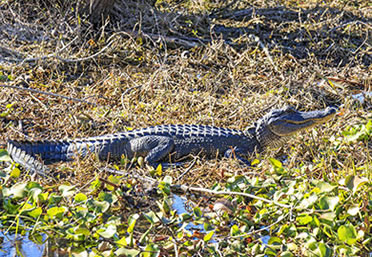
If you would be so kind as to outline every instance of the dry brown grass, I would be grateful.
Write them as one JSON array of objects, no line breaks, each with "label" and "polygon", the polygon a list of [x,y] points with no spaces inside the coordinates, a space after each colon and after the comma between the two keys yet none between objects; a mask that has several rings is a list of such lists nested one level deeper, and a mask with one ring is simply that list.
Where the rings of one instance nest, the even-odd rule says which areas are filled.
[{"label": "dry brown grass", "polygon": [[[3,32],[0,36],[0,62],[3,84],[16,85],[86,100],[94,105],[8,88],[0,88],[0,112],[6,111],[6,104],[14,104],[11,113],[1,119],[0,136],[3,144],[9,138],[55,139],[84,137],[124,131],[127,127],[138,128],[158,124],[197,123],[242,129],[263,115],[264,110],[289,104],[301,110],[312,110],[330,105],[343,106],[343,115],[324,125],[297,136],[279,151],[271,150],[259,157],[288,155],[288,166],[296,167],[302,162],[325,162],[332,172],[314,169],[308,175],[321,177],[352,171],[353,165],[359,166],[371,159],[371,148],[366,145],[346,145],[336,153],[329,154],[329,137],[338,137],[346,127],[362,123],[371,118],[371,98],[360,105],[351,99],[352,94],[371,90],[371,8],[363,1],[345,2],[336,0],[325,3],[289,1],[259,1],[254,2],[236,1],[158,1],[155,7],[146,2],[136,1],[118,1],[112,21],[101,28],[93,28],[76,14],[76,10],[61,1],[52,2],[61,8],[45,8],[49,2],[2,1],[0,5],[0,25]],[[223,181],[229,173],[263,174],[270,166],[264,161],[256,168],[243,168],[233,161],[207,161],[201,160],[182,181],[207,187],[217,181]],[[101,164],[91,160],[82,163],[57,165],[56,171],[69,166],[77,176],[67,175],[73,183],[87,182],[87,173],[93,175]],[[184,43],[172,44],[171,40],[178,37],[199,46],[190,49]],[[184,168],[164,172],[176,177]],[[241,10],[252,10],[240,16]],[[57,52],[58,58],[48,56]],[[23,59],[40,58],[35,61]],[[91,59],[87,57],[100,53]],[[144,175],[148,170],[142,169]]]}]

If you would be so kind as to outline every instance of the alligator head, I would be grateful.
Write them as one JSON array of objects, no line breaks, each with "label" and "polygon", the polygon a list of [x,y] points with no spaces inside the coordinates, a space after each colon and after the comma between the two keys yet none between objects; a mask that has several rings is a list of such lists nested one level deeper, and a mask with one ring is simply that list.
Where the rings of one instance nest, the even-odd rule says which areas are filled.
[{"label": "alligator head", "polygon": [[284,107],[286,108],[273,110],[257,122],[256,129],[256,137],[260,143],[260,145],[264,147],[270,145],[275,146],[279,146],[285,142],[288,136],[290,136],[300,131],[323,123],[331,119],[336,113],[337,108],[331,107],[327,107],[326,109],[322,110],[306,112],[302,112],[298,111],[291,107]]}]

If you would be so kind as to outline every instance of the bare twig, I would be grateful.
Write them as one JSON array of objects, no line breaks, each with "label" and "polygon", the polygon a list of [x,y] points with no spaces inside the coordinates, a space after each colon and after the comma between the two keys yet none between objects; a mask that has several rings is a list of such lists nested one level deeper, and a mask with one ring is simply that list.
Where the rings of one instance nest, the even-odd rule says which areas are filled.
[{"label": "bare twig", "polygon": [[[92,59],[98,56],[105,51],[106,51],[107,48],[110,47],[113,42],[115,42],[116,41],[112,40],[104,47],[98,52],[92,55],[86,57],[70,59],[66,59],[58,56],[55,56],[58,60],[69,63],[85,61]],[[110,40],[112,37],[112,36],[108,39]]]},{"label": "bare twig", "polygon": [[[193,187],[191,187],[183,185],[171,185],[172,190],[179,191],[185,191],[183,192],[191,191],[207,193],[217,195],[238,195],[243,196],[262,201],[268,203],[276,205],[283,208],[288,208],[292,209],[294,207],[293,206],[277,203],[279,202],[274,201],[264,198],[256,196],[252,194],[239,192],[227,191],[216,191],[208,189]],[[142,180],[153,183],[158,184],[158,181],[154,179],[143,176],[140,176],[134,175],[130,173],[115,170],[107,168],[103,168],[103,170],[120,175],[131,176],[136,178]]]},{"label": "bare twig", "polygon": [[25,91],[47,95],[61,98],[73,101],[80,102],[96,106],[97,104],[81,99],[70,97],[54,93],[46,92],[34,89],[15,86],[10,85],[0,84],[0,87],[12,88],[13,89]]},{"label": "bare twig", "polygon": [[287,217],[290,213],[290,212],[286,214],[279,219],[275,222],[267,226],[263,227],[260,229],[252,231],[242,234],[241,234],[234,236],[230,236],[227,238],[238,238],[247,236],[259,233],[259,232],[267,230],[279,223]]},{"label": "bare twig", "polygon": [[181,179],[192,169],[196,162],[196,158],[195,158],[188,168],[178,177],[177,177],[175,181],[179,181]]}]

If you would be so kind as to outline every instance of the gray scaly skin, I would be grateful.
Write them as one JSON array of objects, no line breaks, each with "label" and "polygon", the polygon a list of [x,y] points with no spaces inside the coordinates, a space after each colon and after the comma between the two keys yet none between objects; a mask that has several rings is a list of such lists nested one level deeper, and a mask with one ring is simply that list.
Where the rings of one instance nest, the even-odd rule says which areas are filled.
[{"label": "gray scaly skin", "polygon": [[101,160],[114,159],[119,159],[123,156],[130,159],[136,156],[143,156],[148,164],[156,166],[160,163],[178,159],[184,156],[201,153],[212,158],[218,155],[237,158],[239,161],[249,165],[249,161],[240,156],[264,150],[267,146],[280,146],[286,141],[288,137],[304,129],[326,122],[334,116],[336,109],[329,107],[323,110],[308,112],[300,112],[290,107],[273,110],[255,123],[253,127],[247,128],[243,131],[202,125],[162,125],[125,132],[81,139],[71,139],[55,141],[19,141],[9,140],[7,148],[8,152],[15,162],[19,163],[27,169],[42,174],[48,170],[44,164],[49,164],[61,161],[70,161],[78,157],[83,158],[90,153],[96,153]]}]

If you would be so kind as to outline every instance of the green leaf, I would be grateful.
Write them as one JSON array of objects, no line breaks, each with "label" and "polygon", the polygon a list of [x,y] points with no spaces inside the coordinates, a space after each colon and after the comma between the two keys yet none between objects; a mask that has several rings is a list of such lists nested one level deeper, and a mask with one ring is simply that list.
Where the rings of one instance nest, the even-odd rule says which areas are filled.
[{"label": "green leaf", "polygon": [[199,207],[195,207],[193,210],[193,214],[196,216],[194,217],[201,218],[203,214],[202,213],[201,209]]},{"label": "green leaf", "polygon": [[306,214],[304,215],[302,215],[296,218],[296,222],[297,220],[300,225],[305,225],[313,221],[313,219],[310,215]]},{"label": "green leaf", "polygon": [[352,190],[354,194],[357,190],[361,188],[361,186],[369,182],[367,178],[360,178],[356,176],[352,175],[349,175],[351,176],[346,177],[345,181],[345,185],[351,190]]},{"label": "green leaf", "polygon": [[36,219],[42,214],[42,208],[40,207],[37,208],[29,212],[27,212],[27,216],[28,215]]},{"label": "green leaf", "polygon": [[336,218],[336,214],[333,212],[328,212],[326,213],[322,213],[319,217],[320,219],[329,220],[327,221],[332,221]]},{"label": "green leaf", "polygon": [[62,194],[62,197],[68,197],[73,195],[75,193],[73,192],[75,191],[71,190],[75,188],[75,186],[64,185],[60,185],[58,189],[59,189]]},{"label": "green leaf", "polygon": [[159,252],[157,245],[151,243],[147,245],[144,252],[142,253],[143,255],[143,257],[155,257],[159,256],[158,252]]},{"label": "green leaf", "polygon": [[111,185],[107,183],[106,182],[105,186],[108,190],[112,191],[116,189],[116,187],[120,185],[120,179],[112,175],[110,175],[107,180],[116,186]]},{"label": "green leaf", "polygon": [[230,235],[233,236],[239,235],[240,233],[239,227],[237,225],[233,225],[230,230]]},{"label": "green leaf", "polygon": [[278,168],[282,168],[282,163],[278,160],[274,158],[269,158],[270,163],[275,167]]},{"label": "green leaf", "polygon": [[319,191],[323,193],[326,192],[330,192],[335,188],[338,186],[332,185],[326,182],[321,181],[317,183],[316,182],[316,186],[321,190]]},{"label": "green leaf", "polygon": [[105,238],[112,238],[115,234],[117,231],[117,229],[115,225],[111,224],[110,224],[105,228],[103,228],[97,231],[97,233],[101,236]]},{"label": "green leaf", "polygon": [[299,205],[300,207],[305,209],[310,207],[318,200],[318,196],[317,195],[313,193],[314,194],[311,194],[308,198],[304,198]]},{"label": "green leaf", "polygon": [[212,237],[215,231],[213,230],[211,231],[204,236],[203,240],[206,242],[209,242],[207,241],[211,240]]},{"label": "green leaf", "polygon": [[128,219],[128,226],[127,231],[128,233],[132,233],[134,229],[134,227],[138,218],[139,218],[139,215],[138,214],[135,214],[131,215]]},{"label": "green leaf", "polygon": [[135,249],[129,249],[123,248],[119,248],[119,249],[115,251],[115,256],[119,256],[134,257],[138,256],[140,253],[140,251]]},{"label": "green leaf", "polygon": [[347,211],[348,214],[352,216],[356,216],[359,212],[360,209],[358,205],[352,205],[352,207],[351,205]]},{"label": "green leaf", "polygon": [[79,227],[78,227],[74,230],[76,235],[85,235],[83,236],[87,237],[91,235],[91,231],[88,228],[81,226]]},{"label": "green leaf", "polygon": [[271,163],[274,168],[275,171],[279,174],[281,174],[284,170],[284,169],[281,162],[278,160],[274,158],[269,158],[270,163]]},{"label": "green leaf", "polygon": [[172,183],[172,177],[167,175],[167,176],[164,177],[163,181],[168,184],[171,185]]},{"label": "green leaf", "polygon": [[74,200],[77,202],[83,202],[87,200],[87,196],[86,195],[82,193],[79,193],[75,195]]},{"label": "green leaf", "polygon": [[98,196],[98,200],[104,201],[110,203],[108,204],[112,204],[114,203],[118,200],[117,196],[110,192],[105,192],[101,191]]},{"label": "green leaf", "polygon": [[321,198],[319,202],[319,205],[322,210],[326,210],[329,209],[333,211],[338,204],[339,202],[339,197],[331,197],[325,196]]},{"label": "green leaf", "polygon": [[125,236],[123,237],[119,240],[115,241],[115,242],[119,247],[122,246],[127,246],[128,245],[127,240],[127,239]]},{"label": "green leaf", "polygon": [[29,194],[32,198],[33,202],[37,203],[38,201],[39,203],[39,197],[42,193],[42,189],[37,187],[32,188],[30,191],[29,189]]},{"label": "green leaf", "polygon": [[282,240],[278,237],[270,237],[269,242],[268,240],[268,245],[282,245]]},{"label": "green leaf", "polygon": [[4,149],[0,149],[0,161],[7,162],[11,162],[12,160],[9,155],[7,151]]},{"label": "green leaf", "polygon": [[93,203],[95,207],[97,207],[95,211],[97,213],[103,213],[107,211],[108,209],[109,211],[110,206],[109,202],[105,201],[101,201],[93,200]]},{"label": "green leaf", "polygon": [[53,207],[49,209],[48,208],[47,213],[48,217],[52,219],[56,218],[61,219],[63,216],[66,210],[66,208],[64,207]]},{"label": "green leaf", "polygon": [[163,165],[159,164],[156,169],[155,172],[158,176],[161,176],[163,171],[162,166]]},{"label": "green leaf", "polygon": [[154,225],[156,220],[157,222],[158,220],[158,218],[157,218],[155,213],[152,211],[149,212],[145,214],[144,215],[147,220],[152,224],[150,225]]},{"label": "green leaf", "polygon": [[20,183],[12,186],[9,192],[9,195],[13,195],[16,198],[21,198],[27,195],[27,190],[26,192],[27,183]]},{"label": "green leaf", "polygon": [[326,246],[323,242],[319,242],[317,245],[317,248],[313,250],[316,255],[316,256],[323,257],[330,257],[331,255],[331,249]]},{"label": "green leaf", "polygon": [[357,234],[355,229],[353,225],[349,224],[345,225],[343,225],[338,228],[337,233],[338,231],[338,236],[340,240],[350,245],[352,245],[356,243],[357,241]]}]

